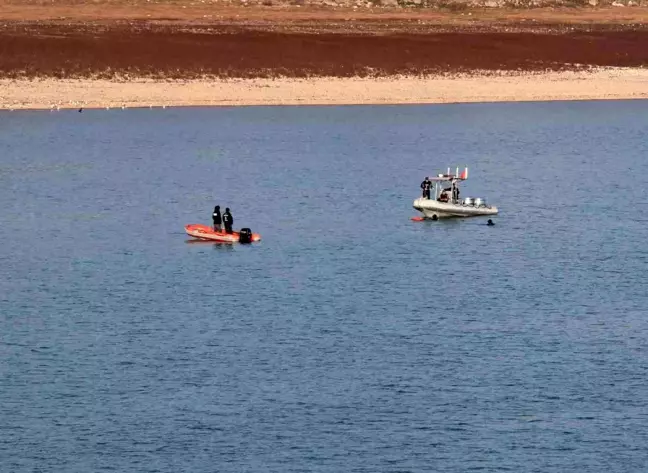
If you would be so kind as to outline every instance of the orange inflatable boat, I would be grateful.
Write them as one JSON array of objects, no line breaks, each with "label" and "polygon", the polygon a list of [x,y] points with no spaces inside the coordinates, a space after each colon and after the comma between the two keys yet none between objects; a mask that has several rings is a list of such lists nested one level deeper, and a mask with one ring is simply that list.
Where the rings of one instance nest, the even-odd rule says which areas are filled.
[{"label": "orange inflatable boat", "polygon": [[198,239],[212,241],[227,243],[246,243],[257,242],[261,240],[261,236],[256,233],[252,233],[249,228],[242,228],[240,231],[229,234],[224,232],[215,232],[212,227],[200,224],[187,224],[185,228],[186,233],[191,236]]}]

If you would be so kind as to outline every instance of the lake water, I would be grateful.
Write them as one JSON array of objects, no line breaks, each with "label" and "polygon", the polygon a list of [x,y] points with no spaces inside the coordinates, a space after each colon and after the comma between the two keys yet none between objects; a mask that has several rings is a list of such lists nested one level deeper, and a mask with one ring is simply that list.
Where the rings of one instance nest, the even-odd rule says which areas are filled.
[{"label": "lake water", "polygon": [[[543,472],[644,472],[648,466],[648,197],[648,102],[606,102],[357,107],[252,108],[1,112],[0,121],[0,472]],[[483,197],[501,209],[492,228],[479,219],[416,223],[410,220],[422,177],[466,164],[471,170],[461,196]],[[249,226],[264,237],[258,245],[234,246],[187,242],[183,224],[208,223],[215,204],[231,207],[236,227]]]}]

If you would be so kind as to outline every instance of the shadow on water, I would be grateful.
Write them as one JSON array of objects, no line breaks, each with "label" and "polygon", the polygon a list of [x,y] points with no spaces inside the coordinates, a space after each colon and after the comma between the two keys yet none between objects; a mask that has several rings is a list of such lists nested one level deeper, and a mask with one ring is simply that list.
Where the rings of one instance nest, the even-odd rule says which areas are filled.
[{"label": "shadow on water", "polygon": [[417,223],[421,223],[427,226],[440,225],[444,225],[444,226],[448,225],[453,226],[459,225],[463,220],[459,218],[445,218],[434,220],[430,218],[427,218]]},{"label": "shadow on water", "polygon": [[233,245],[232,243],[203,240],[199,240],[195,239],[194,240],[188,239],[184,242],[189,245],[204,246],[212,246],[216,249],[233,250]]},{"label": "shadow on water", "polygon": [[477,217],[461,218],[445,218],[437,220],[436,221],[431,219],[427,218],[419,222],[429,225],[450,225],[454,226],[465,223],[473,225],[488,225],[489,220],[492,220],[494,226],[498,221],[492,218],[488,219],[483,216],[475,216]]}]

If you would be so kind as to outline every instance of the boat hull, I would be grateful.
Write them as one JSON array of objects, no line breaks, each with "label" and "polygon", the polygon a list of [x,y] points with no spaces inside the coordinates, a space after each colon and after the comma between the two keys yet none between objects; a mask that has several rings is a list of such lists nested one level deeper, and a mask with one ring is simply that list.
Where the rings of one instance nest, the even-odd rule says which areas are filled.
[{"label": "boat hull", "polygon": [[[190,224],[185,226],[185,230],[188,235],[201,240],[208,241],[212,241],[226,243],[239,243],[239,232],[234,232],[230,234],[223,232],[215,232],[212,227],[200,224]],[[256,233],[252,233],[252,242],[257,242],[261,240],[261,236]]]},{"label": "boat hull", "polygon": [[498,211],[497,207],[485,205],[477,206],[440,202],[436,200],[420,198],[413,201],[413,207],[420,212],[427,218],[435,219],[436,218],[445,218],[468,217],[481,216],[496,215]]}]

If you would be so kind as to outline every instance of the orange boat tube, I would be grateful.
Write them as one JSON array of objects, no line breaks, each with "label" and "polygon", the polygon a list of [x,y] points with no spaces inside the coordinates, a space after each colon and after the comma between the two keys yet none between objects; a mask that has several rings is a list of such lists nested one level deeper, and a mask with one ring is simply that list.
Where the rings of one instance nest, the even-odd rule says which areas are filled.
[{"label": "orange boat tube", "polygon": [[[237,243],[241,242],[240,232],[234,232],[230,234],[223,232],[214,231],[212,227],[200,224],[189,224],[185,226],[185,230],[188,235],[202,240],[229,243]],[[257,242],[261,240],[261,235],[252,232],[250,242]]]}]

